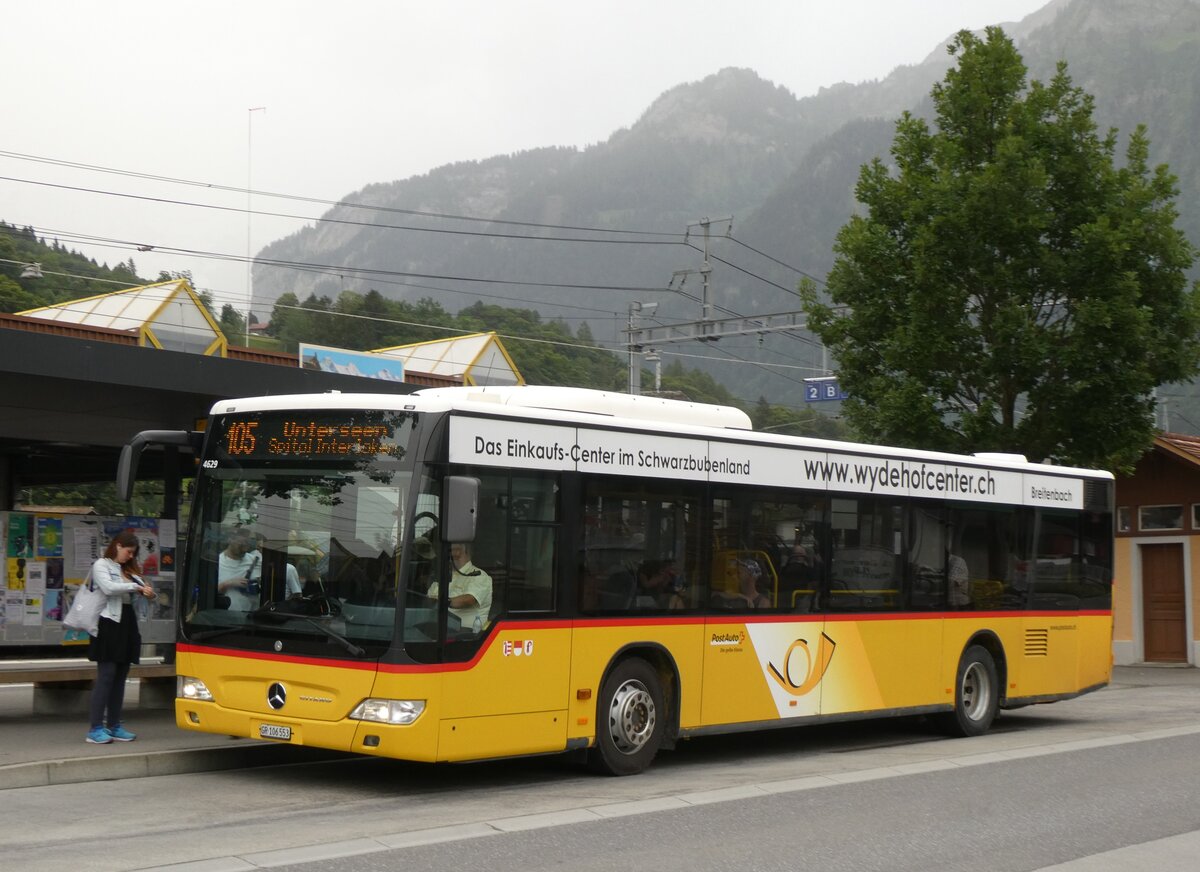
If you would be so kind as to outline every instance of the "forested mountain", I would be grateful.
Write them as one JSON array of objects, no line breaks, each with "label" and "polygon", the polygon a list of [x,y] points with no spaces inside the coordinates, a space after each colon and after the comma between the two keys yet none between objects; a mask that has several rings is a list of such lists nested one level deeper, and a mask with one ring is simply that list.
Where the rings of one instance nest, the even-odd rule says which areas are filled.
[{"label": "forested mountain", "polygon": [[[376,290],[361,294],[346,290],[335,300],[311,296],[302,302],[289,292],[277,299],[271,315],[271,338],[251,337],[254,346],[295,352],[300,341],[350,348],[372,349],[439,339],[450,335],[491,330],[500,334],[510,355],[528,382],[624,391],[628,375],[625,360],[596,345],[586,324],[573,328],[560,320],[544,319],[536,310],[478,302],[452,313],[430,298],[414,302],[386,300]],[[133,259],[110,268],[54,241],[41,240],[32,228],[20,228],[0,221],[0,312],[10,313],[107,293],[153,281],[137,276]],[[669,395],[682,395],[698,402],[739,405],[751,414],[756,426],[793,434],[847,438],[844,425],[809,409],[787,408],[760,400],[745,401],[705,373],[678,361],[667,365],[661,373],[662,389]],[[227,336],[237,345],[246,327],[240,313],[227,303],[218,314],[211,296],[201,290],[200,297]],[[189,274],[163,274],[154,281],[189,278]],[[39,265],[37,276],[25,267]]]},{"label": "forested mountain", "polygon": [[[588,148],[548,148],[445,166],[418,177],[372,185],[342,198],[393,212],[335,207],[325,219],[263,249],[253,273],[261,306],[290,291],[300,300],[374,288],[390,299],[432,298],[452,312],[482,300],[535,308],[548,318],[588,324],[598,342],[620,342],[630,301],[659,302],[656,318],[666,323],[699,317],[699,279],[690,276],[681,293],[663,292],[673,272],[700,267],[699,232],[692,226],[687,247],[678,236],[699,219],[734,216],[732,239],[713,241],[712,300],[741,315],[795,310],[794,288],[802,272],[821,280],[832,263],[832,240],[854,208],[853,188],[861,164],[888,152],[895,120],[904,109],[927,115],[929,90],[952,62],[942,47],[932,47],[929,56],[876,82],[836,85],[801,99],[745,69],[724,69],[701,81],[679,85],[660,96],[633,125]],[[1167,161],[1180,180],[1180,226],[1194,243],[1200,243],[1200,160],[1191,138],[1200,125],[1200,0],[1055,0],[1022,22],[1003,25],[1022,51],[1033,78],[1047,79],[1062,58],[1076,83],[1095,96],[1097,123],[1119,127],[1123,141],[1139,122],[1148,125],[1152,163]],[[796,401],[802,372],[713,365],[709,371],[742,396]],[[764,337],[763,344],[773,360],[801,366],[818,366],[820,353],[812,344],[786,337]],[[752,340],[726,341],[684,351],[744,358]],[[552,225],[490,224],[424,216],[416,212]],[[304,272],[267,263],[330,264],[331,269]],[[654,231],[654,235],[599,231]]]},{"label": "forested mountain", "polygon": [[[109,292],[139,281],[133,259],[110,268],[76,251],[67,249],[56,240],[49,242],[39,239],[32,228],[21,228],[0,221],[0,312],[11,313]],[[23,277],[26,264],[38,264],[45,274],[38,278]]]}]

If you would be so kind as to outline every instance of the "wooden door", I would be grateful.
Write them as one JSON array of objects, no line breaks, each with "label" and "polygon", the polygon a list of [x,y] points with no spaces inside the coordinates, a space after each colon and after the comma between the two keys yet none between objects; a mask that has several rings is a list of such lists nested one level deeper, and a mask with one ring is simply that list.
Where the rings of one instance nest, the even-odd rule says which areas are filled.
[{"label": "wooden door", "polygon": [[1185,600],[1184,595],[1183,546],[1179,544],[1141,545],[1141,567],[1143,600],[1145,661],[1158,662],[1187,662]]}]

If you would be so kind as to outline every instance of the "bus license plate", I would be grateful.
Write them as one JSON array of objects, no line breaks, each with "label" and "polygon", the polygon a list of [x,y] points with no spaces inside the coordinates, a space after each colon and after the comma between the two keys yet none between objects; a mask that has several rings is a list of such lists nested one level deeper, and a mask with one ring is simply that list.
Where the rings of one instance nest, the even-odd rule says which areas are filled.
[{"label": "bus license plate", "polygon": [[281,740],[290,740],[292,733],[291,727],[269,724],[260,724],[259,731],[260,737]]}]

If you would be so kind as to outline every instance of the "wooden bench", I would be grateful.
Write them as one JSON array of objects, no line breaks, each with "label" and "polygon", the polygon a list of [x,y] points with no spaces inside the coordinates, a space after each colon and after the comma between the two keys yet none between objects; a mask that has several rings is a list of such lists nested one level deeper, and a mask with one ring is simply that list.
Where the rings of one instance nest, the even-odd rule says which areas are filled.
[{"label": "wooden bench", "polygon": [[[0,660],[0,684],[34,684],[33,714],[55,714],[86,710],[92,684],[96,674],[96,664],[83,658],[62,658],[58,659],[36,659]],[[139,706],[151,708],[168,708],[174,705],[176,668],[174,662],[164,662],[162,657],[142,657],[140,663],[130,666],[129,678],[139,680]]]}]

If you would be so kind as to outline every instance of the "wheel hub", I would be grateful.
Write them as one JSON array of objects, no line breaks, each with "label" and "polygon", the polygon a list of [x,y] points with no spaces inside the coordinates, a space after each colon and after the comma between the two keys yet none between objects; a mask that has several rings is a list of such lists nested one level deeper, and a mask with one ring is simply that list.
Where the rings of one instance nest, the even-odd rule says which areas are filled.
[{"label": "wheel hub", "polygon": [[615,745],[619,751],[625,754],[633,754],[645,746],[654,732],[657,716],[653,699],[645,686],[640,681],[630,680],[623,684],[614,695],[609,712],[609,730]]},{"label": "wheel hub", "polygon": [[961,690],[963,711],[970,720],[977,721],[989,710],[991,690],[987,674],[980,664],[972,663],[964,673]]}]

